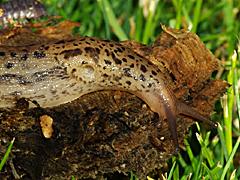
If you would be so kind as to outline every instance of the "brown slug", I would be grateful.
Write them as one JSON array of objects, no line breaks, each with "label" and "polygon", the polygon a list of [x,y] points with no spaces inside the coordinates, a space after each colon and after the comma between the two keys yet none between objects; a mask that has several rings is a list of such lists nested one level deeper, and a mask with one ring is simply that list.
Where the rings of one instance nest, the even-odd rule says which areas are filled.
[{"label": "brown slug", "polygon": [[25,98],[37,101],[41,107],[51,107],[70,102],[82,96],[91,92],[103,90],[117,90],[129,92],[137,96],[147,103],[151,110],[158,113],[159,117],[168,120],[169,128],[177,151],[179,146],[176,125],[176,120],[179,114],[210,124],[212,127],[217,125],[199,113],[191,107],[180,101],[176,98],[158,67],[145,58],[134,52],[130,49],[116,42],[87,37],[79,37],[74,39],[62,40],[46,44],[23,47],[12,47],[0,46],[0,108],[10,108],[14,107],[16,100],[21,98]]},{"label": "brown slug", "polygon": [[9,1],[0,5],[0,26],[8,27],[7,26],[8,24],[12,24],[15,20],[16,21],[20,23],[20,20],[27,19],[35,19],[46,15],[46,12],[44,7],[39,1],[35,0],[9,0]]}]

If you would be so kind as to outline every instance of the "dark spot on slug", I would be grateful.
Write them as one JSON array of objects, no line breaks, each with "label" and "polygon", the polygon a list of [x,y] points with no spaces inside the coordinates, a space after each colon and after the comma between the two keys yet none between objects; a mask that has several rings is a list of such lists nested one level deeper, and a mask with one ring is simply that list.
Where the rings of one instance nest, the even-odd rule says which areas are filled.
[{"label": "dark spot on slug", "polygon": [[88,55],[93,59],[96,64],[97,64],[99,59],[99,55],[98,51],[94,48],[90,47],[85,47],[84,49],[86,53],[86,54],[90,54]]},{"label": "dark spot on slug", "polygon": [[65,40],[61,40],[54,43],[55,44],[60,44],[65,43]]},{"label": "dark spot on slug", "polygon": [[98,54],[100,53],[100,49],[99,48],[95,48],[95,49]]},{"label": "dark spot on slug", "polygon": [[110,42],[110,40],[101,40],[105,42]]},{"label": "dark spot on slug", "polygon": [[127,59],[126,58],[122,58],[122,61],[126,63],[127,61]]},{"label": "dark spot on slug", "polygon": [[33,56],[35,58],[40,59],[46,56],[46,54],[42,51],[34,51]]},{"label": "dark spot on slug", "polygon": [[176,81],[176,78],[172,72],[170,74],[171,79],[174,81]]},{"label": "dark spot on slug", "polygon": [[122,77],[116,76],[112,78],[117,82],[118,82],[122,79],[120,78]]},{"label": "dark spot on slug", "polygon": [[28,54],[26,53],[22,55],[20,59],[24,61],[26,61],[28,58]]},{"label": "dark spot on slug", "polygon": [[0,76],[0,82],[1,82],[5,83],[3,82],[11,83],[12,80],[14,80],[19,84],[25,84],[32,83],[23,76],[14,74],[4,74]]},{"label": "dark spot on slug", "polygon": [[114,53],[112,51],[112,55],[111,53],[112,57],[112,59],[113,59],[115,63],[121,65],[122,63],[122,61],[116,57]]},{"label": "dark spot on slug", "polygon": [[134,64],[133,62],[130,66],[130,68],[134,68]]},{"label": "dark spot on slug", "polygon": [[73,43],[73,46],[78,46],[78,44],[77,43]]},{"label": "dark spot on slug", "polygon": [[119,47],[117,47],[117,51],[121,53],[122,52],[124,51]]},{"label": "dark spot on slug", "polygon": [[148,88],[151,88],[152,87],[152,83],[149,83],[148,86]]},{"label": "dark spot on slug", "polygon": [[57,62],[58,61],[58,57],[56,56],[54,56],[54,58]]},{"label": "dark spot on slug", "polygon": [[64,90],[60,93],[64,94],[68,94],[67,90]]},{"label": "dark spot on slug", "polygon": [[158,74],[153,70],[152,69],[152,74],[155,76]]},{"label": "dark spot on slug", "polygon": [[44,50],[48,50],[49,48],[49,46],[44,46]]},{"label": "dark spot on slug", "polygon": [[109,75],[108,76],[105,72],[102,76],[106,78],[110,76]]},{"label": "dark spot on slug", "polygon": [[0,55],[1,56],[5,56],[5,52],[2,52],[1,50]]},{"label": "dark spot on slug", "polygon": [[109,50],[107,49],[105,49],[106,55],[109,56],[110,54]]},{"label": "dark spot on slug", "polygon": [[70,50],[65,50],[60,53],[60,55],[64,54],[64,59],[69,59],[71,57],[77,56],[82,54],[82,50],[78,48]]},{"label": "dark spot on slug", "polygon": [[123,68],[124,75],[128,77],[132,77],[132,75],[130,69],[131,68]]},{"label": "dark spot on slug", "polygon": [[141,58],[140,60],[141,62],[144,57],[141,55],[139,54],[135,54],[140,58]]},{"label": "dark spot on slug", "polygon": [[18,55],[14,52],[11,52],[10,55],[13,59],[14,58]]},{"label": "dark spot on slug", "polygon": [[123,52],[124,51],[125,51],[126,48],[122,46],[121,48]]},{"label": "dark spot on slug", "polygon": [[145,81],[146,79],[144,75],[142,73],[139,77],[139,78],[141,81]]},{"label": "dark spot on slug", "polygon": [[69,77],[65,69],[66,68],[63,68],[59,66],[55,66],[55,67],[41,71],[36,72],[32,74],[31,78],[33,82],[37,82],[46,80],[47,79],[55,79],[56,77],[62,79],[64,79],[69,78]]},{"label": "dark spot on slug", "polygon": [[74,39],[70,39],[65,42],[74,42],[76,40]]},{"label": "dark spot on slug", "polygon": [[147,71],[147,68],[143,65],[141,63],[140,70],[144,73],[148,72]]},{"label": "dark spot on slug", "polygon": [[154,64],[150,61],[148,61],[148,65],[152,66]]},{"label": "dark spot on slug", "polygon": [[104,59],[105,64],[110,65],[113,63],[109,60]]},{"label": "dark spot on slug", "polygon": [[91,45],[91,42],[90,44],[87,40],[85,43],[89,45]]},{"label": "dark spot on slug", "polygon": [[5,64],[5,67],[8,69],[12,68],[14,65],[15,64],[9,62]]},{"label": "dark spot on slug", "polygon": [[154,79],[158,84],[159,82],[159,80],[155,78]]},{"label": "dark spot on slug", "polygon": [[76,68],[73,68],[71,72],[72,74],[76,72],[77,71]]},{"label": "dark spot on slug", "polygon": [[129,58],[134,60],[135,58],[135,57],[129,54],[128,56]]},{"label": "dark spot on slug", "polygon": [[114,47],[114,46],[111,42],[109,45],[110,47]]},{"label": "dark spot on slug", "polygon": [[130,87],[131,84],[131,81],[126,81],[126,85],[127,83]]}]

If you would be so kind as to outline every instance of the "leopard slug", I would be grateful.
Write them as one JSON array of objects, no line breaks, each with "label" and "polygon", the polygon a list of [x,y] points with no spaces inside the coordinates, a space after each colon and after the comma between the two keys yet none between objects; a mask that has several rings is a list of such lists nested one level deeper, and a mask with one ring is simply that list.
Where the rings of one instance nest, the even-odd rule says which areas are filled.
[{"label": "leopard slug", "polygon": [[18,21],[23,19],[27,19],[38,18],[42,16],[46,15],[46,12],[43,5],[38,1],[34,0],[11,0],[1,5],[0,6],[0,11],[1,9],[0,18],[0,25],[2,26],[6,26],[14,21]]},{"label": "leopard slug", "polygon": [[24,47],[12,47],[0,46],[0,108],[13,108],[17,99],[22,98],[26,98],[37,101],[41,107],[53,107],[70,102],[82,96],[91,92],[103,90],[118,90],[130,92],[143,100],[149,106],[152,111],[158,113],[159,117],[163,119],[167,119],[172,138],[174,142],[176,149],[178,149],[178,139],[176,127],[176,119],[179,114],[216,126],[215,123],[209,120],[192,108],[184,103],[179,101],[172,92],[158,67],[145,58],[119,43],[107,40],[101,40],[96,38],[84,37],[79,37],[74,39],[62,40],[46,44]]}]

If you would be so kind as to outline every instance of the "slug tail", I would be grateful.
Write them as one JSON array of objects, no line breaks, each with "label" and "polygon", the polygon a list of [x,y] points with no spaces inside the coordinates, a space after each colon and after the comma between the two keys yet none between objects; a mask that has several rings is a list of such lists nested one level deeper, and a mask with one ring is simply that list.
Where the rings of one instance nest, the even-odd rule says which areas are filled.
[{"label": "slug tail", "polygon": [[194,109],[191,107],[185,104],[180,102],[181,103],[178,103],[177,109],[179,113],[180,114],[190,117],[200,122],[207,124],[213,128],[217,128],[218,124],[214,122],[202,115]]}]

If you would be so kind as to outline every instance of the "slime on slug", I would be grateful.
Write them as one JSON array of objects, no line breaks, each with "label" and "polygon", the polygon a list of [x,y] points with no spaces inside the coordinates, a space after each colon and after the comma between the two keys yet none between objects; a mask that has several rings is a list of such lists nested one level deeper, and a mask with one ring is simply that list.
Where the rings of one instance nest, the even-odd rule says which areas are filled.
[{"label": "slime on slug", "polygon": [[0,108],[9,108],[14,107],[17,98],[25,98],[37,101],[41,107],[51,107],[70,102],[85,94],[96,91],[105,90],[118,90],[130,92],[140,98],[147,103],[151,110],[159,114],[159,118],[167,119],[171,135],[177,151],[178,147],[178,139],[176,125],[176,119],[179,114],[187,116],[199,121],[207,123],[213,126],[217,125],[203,116],[195,110],[177,99],[169,87],[162,73],[159,68],[143,57],[134,52],[130,49],[116,42],[87,37],[77,37],[79,38],[58,41],[40,45],[25,47],[12,47],[0,46]]}]

